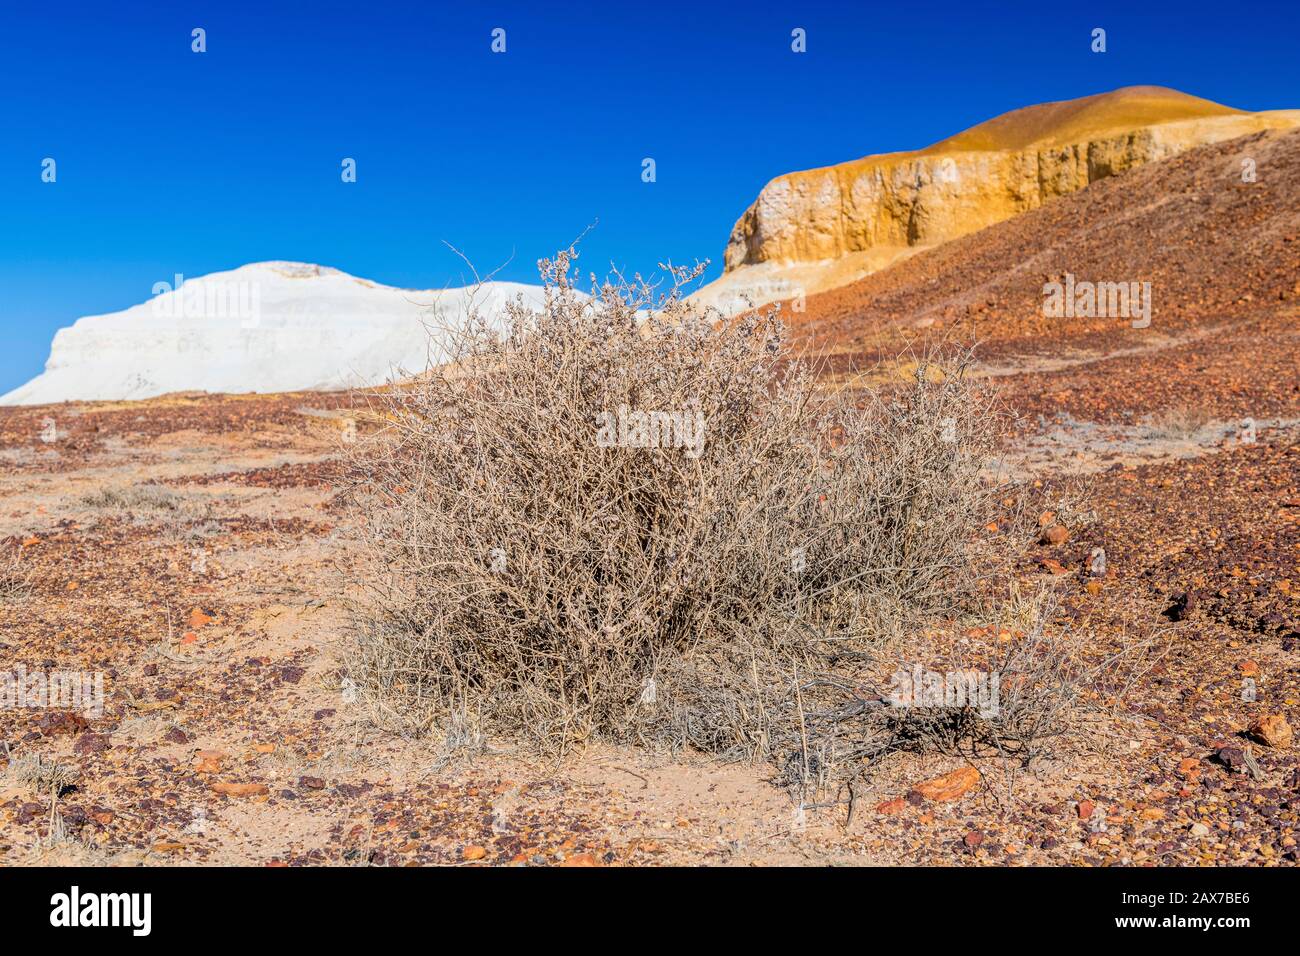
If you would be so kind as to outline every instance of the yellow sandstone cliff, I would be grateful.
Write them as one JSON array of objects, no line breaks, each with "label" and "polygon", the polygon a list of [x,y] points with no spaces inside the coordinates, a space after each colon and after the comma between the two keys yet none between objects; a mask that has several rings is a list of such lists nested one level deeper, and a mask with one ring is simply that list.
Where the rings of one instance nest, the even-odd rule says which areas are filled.
[{"label": "yellow sandstone cliff", "polygon": [[1300,110],[1249,113],[1161,87],[1142,86],[1067,101],[1037,105],[1009,112],[919,151],[875,155],[834,166],[787,174],[772,180],[736,223],[726,249],[724,277],[697,293],[700,300],[734,312],[747,298],[758,304],[844,285],[920,250],[975,231],[1087,186],[1090,182],[1196,147],[1267,129],[1300,125]]}]

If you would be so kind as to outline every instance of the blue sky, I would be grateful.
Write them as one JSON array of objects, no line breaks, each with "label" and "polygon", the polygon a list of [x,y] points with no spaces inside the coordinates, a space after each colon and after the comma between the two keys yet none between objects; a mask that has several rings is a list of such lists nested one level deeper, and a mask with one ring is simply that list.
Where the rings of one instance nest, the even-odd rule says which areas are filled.
[{"label": "blue sky", "polygon": [[[1300,107],[1294,3],[1095,3],[807,2],[566,4],[470,2],[142,3],[7,3],[0,10],[0,354],[0,393],[40,372],[53,331],[82,315],[114,311],[147,299],[154,283],[268,259],[310,260],[400,287],[459,285],[464,269],[442,241],[461,247],[484,272],[514,256],[498,277],[532,282],[537,260],[600,221],[581,246],[585,268],[654,272],[657,261],[712,258],[716,275],[729,229],[766,181],[781,173],[930,143],[1008,109],[1136,84],[1163,84],[1248,110]],[[1088,34],[1097,25],[1108,30],[1108,53],[1091,54]],[[342,158],[357,159],[357,183],[340,181]],[[791,53],[790,32],[806,29],[808,53]],[[191,52],[191,29],[207,31],[207,53]],[[506,29],[506,54],[491,53],[491,30]],[[45,157],[57,161],[57,182],[40,181]],[[657,182],[641,182],[645,157],[656,161]]]}]

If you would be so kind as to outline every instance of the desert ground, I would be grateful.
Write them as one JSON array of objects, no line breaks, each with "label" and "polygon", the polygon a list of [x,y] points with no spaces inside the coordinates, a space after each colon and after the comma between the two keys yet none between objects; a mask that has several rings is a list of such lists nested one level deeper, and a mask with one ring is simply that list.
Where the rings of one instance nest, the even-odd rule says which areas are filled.
[{"label": "desert ground", "polygon": [[[799,806],[769,766],[600,744],[553,761],[495,739],[466,756],[377,730],[355,711],[340,680],[346,580],[337,563],[339,457],[354,398],[334,393],[235,396],[180,393],[146,401],[0,408],[0,545],[21,557],[0,597],[0,652],[30,670],[104,671],[104,714],[0,709],[0,863],[25,864],[482,865],[913,864],[934,865],[1293,865],[1300,860],[1300,756],[1289,734],[1300,713],[1300,133],[1263,132],[1134,170],[809,300],[789,318],[832,382],[879,367],[901,351],[940,339],[977,343],[976,374],[997,382],[1018,423],[1005,437],[1000,462],[1018,481],[1005,506],[1037,515],[1076,489],[1084,504],[1022,556],[1023,581],[1054,580],[1073,630],[1101,650],[1141,637],[1159,650],[1089,745],[1024,768],[1011,762],[930,755],[897,755],[854,792]],[[1043,318],[1042,283],[1064,273],[1150,279],[1156,298],[1152,326],[1135,330],[1127,320]],[[52,817],[49,795],[18,772],[35,754],[73,770]],[[1231,181],[1245,154],[1258,159],[1258,182]],[[1087,571],[1095,548],[1105,549],[1105,575]]]}]

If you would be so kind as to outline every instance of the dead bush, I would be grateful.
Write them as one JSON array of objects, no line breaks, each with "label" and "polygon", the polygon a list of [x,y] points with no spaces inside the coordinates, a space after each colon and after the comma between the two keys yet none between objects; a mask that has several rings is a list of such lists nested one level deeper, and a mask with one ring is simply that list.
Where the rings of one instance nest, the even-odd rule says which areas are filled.
[{"label": "dead bush", "polygon": [[1212,423],[1213,418],[1207,409],[1198,406],[1170,408],[1148,415],[1143,421],[1145,437],[1161,440],[1170,440],[1185,441],[1195,437]]},{"label": "dead bush", "polygon": [[365,571],[348,671],[361,697],[381,720],[410,733],[444,729],[455,714],[476,713],[488,732],[522,735],[554,752],[593,737],[680,742],[715,752],[764,753],[799,725],[800,689],[809,677],[871,655],[882,622],[944,614],[979,591],[1006,547],[987,529],[999,491],[980,475],[997,435],[993,394],[966,376],[966,359],[921,363],[905,388],[820,393],[806,365],[790,355],[775,312],[724,322],[685,303],[680,291],[699,271],[671,269],[672,289],[662,296],[641,280],[592,283],[590,296],[576,291],[572,250],[540,264],[547,297],[540,311],[513,304],[500,330],[471,315],[455,332],[449,363],[369,399],[381,428],[350,445],[349,490]]},{"label": "dead bush", "polygon": [[32,592],[32,572],[24,569],[22,560],[23,554],[21,547],[16,547],[8,554],[0,554],[0,606],[18,604]]},{"label": "dead bush", "polygon": [[180,507],[181,497],[163,486],[144,484],[125,487],[114,487],[104,488],[81,496],[80,501],[83,506],[99,510],[126,512],[176,511]]},{"label": "dead bush", "polygon": [[[891,677],[891,692],[882,698],[882,707],[864,710],[865,719],[857,726],[836,728],[850,742],[844,755],[866,759],[894,751],[934,752],[975,757],[1012,757],[1026,766],[1068,737],[1078,746],[1082,738],[1098,732],[1098,722],[1150,662],[1156,641],[1151,637],[1127,639],[1112,649],[1098,649],[1087,635],[1068,626],[1054,626],[1059,596],[1049,585],[1040,586],[1026,599],[1015,585],[997,623],[952,641],[942,650],[913,646],[913,659],[900,662]],[[943,679],[944,700],[940,703],[923,698],[915,673]]]}]

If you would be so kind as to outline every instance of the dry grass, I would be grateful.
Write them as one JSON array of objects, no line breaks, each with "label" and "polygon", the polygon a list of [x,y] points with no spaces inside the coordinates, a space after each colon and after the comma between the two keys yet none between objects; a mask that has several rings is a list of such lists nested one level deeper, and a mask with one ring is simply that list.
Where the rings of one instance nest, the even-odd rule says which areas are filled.
[{"label": "dry grass", "polygon": [[59,797],[80,778],[80,771],[73,767],[47,759],[38,753],[27,753],[20,757],[14,757],[5,747],[9,762],[3,778],[11,784],[27,788],[34,796],[50,801],[45,834],[37,837],[33,850],[38,855],[57,849],[66,849],[74,853],[94,854],[92,849],[72,837],[58,808]]},{"label": "dry grass", "polygon": [[1194,437],[1213,422],[1213,418],[1207,410],[1201,407],[1182,407],[1167,409],[1148,416],[1143,423],[1146,437],[1162,440],[1171,440],[1184,441]]},{"label": "dry grass", "polygon": [[158,485],[134,485],[121,488],[104,488],[82,496],[80,502],[83,506],[99,510],[135,513],[140,512],[176,511],[181,507],[182,498],[173,491]]},{"label": "dry grass", "polygon": [[21,604],[30,594],[32,589],[32,571],[23,569],[22,562],[23,553],[21,548],[16,548],[8,555],[0,555],[0,606]]},{"label": "dry grass", "polygon": [[41,754],[32,752],[11,759],[6,770],[5,778],[12,784],[29,788],[36,794],[54,799],[65,789],[78,779],[79,773],[75,768],[44,758]]},{"label": "dry grass", "polygon": [[103,488],[83,495],[77,500],[80,505],[93,510],[112,520],[130,520],[133,524],[159,527],[159,536],[170,543],[183,545],[201,542],[211,535],[221,533],[222,527],[215,519],[218,504],[229,503],[229,495],[211,496],[182,493],[157,484],[137,484],[127,486]]}]

